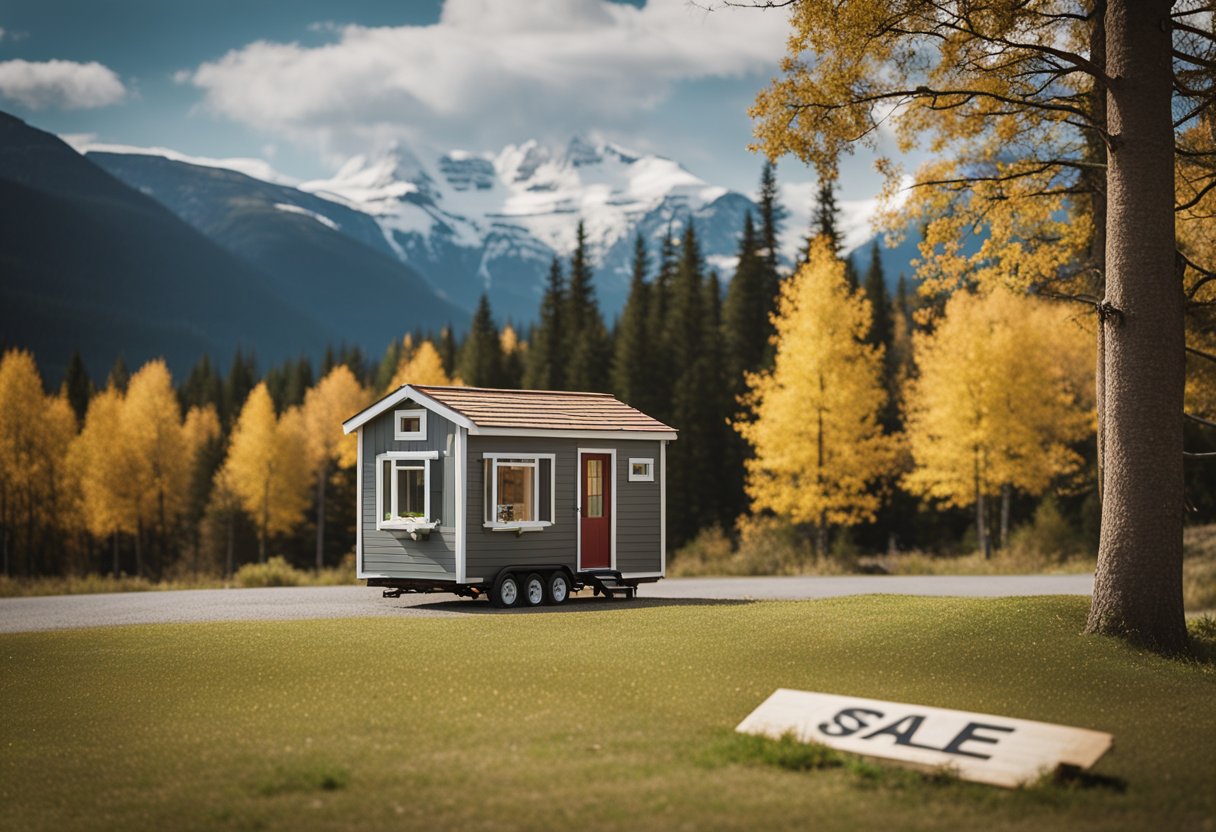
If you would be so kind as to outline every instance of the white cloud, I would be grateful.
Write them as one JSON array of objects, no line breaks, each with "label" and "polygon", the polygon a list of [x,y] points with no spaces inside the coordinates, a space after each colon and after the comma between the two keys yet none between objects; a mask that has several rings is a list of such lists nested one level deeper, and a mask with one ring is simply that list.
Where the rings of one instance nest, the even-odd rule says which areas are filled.
[{"label": "white cloud", "polygon": [[6,98],[34,110],[51,108],[66,109],[82,109],[102,107],[117,103],[126,97],[127,91],[117,74],[107,67],[97,62],[84,63],[62,60],[31,62],[23,60],[0,61],[0,97]]},{"label": "white cloud", "polygon": [[680,81],[775,72],[789,31],[786,11],[720,9],[709,13],[683,0],[651,0],[641,8],[597,0],[531,0],[527,3],[505,3],[500,0],[446,0],[439,22],[432,25],[391,27],[333,26],[334,41],[313,48],[295,43],[254,42],[178,76],[203,91],[202,107],[211,113],[273,133],[309,141],[338,152],[365,147],[369,140],[425,138],[446,144],[496,146],[525,137],[563,137],[595,127],[610,129],[662,106]]}]

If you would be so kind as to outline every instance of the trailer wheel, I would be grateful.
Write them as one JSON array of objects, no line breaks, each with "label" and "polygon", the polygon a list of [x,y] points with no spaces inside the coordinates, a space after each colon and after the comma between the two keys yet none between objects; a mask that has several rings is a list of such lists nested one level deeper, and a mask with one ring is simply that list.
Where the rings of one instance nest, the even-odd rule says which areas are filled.
[{"label": "trailer wheel", "polygon": [[558,570],[551,574],[548,579],[546,590],[547,602],[552,605],[559,605],[563,603],[568,599],[570,591],[570,580],[564,571]]},{"label": "trailer wheel", "polygon": [[509,608],[515,606],[518,602],[521,594],[518,579],[513,573],[503,572],[497,577],[490,595],[490,599],[493,606],[499,608]]},{"label": "trailer wheel", "polygon": [[531,573],[524,579],[522,596],[525,604],[532,607],[539,606],[545,599],[545,582],[538,573]]}]

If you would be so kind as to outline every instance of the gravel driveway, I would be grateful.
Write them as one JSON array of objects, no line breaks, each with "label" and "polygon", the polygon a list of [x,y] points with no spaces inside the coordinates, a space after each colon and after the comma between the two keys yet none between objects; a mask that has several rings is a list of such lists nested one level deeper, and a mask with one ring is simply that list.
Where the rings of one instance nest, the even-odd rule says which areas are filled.
[{"label": "gravel driveway", "polygon": [[[384,616],[458,616],[491,612],[490,604],[442,595],[410,595],[395,599],[382,598],[380,590],[361,586],[163,591],[0,599],[0,632],[17,632],[131,624],[250,620],[276,620]],[[641,587],[637,601],[592,599],[588,590],[573,598],[563,609],[589,611],[613,604],[644,606],[666,603],[694,603],[698,600],[812,599],[864,594],[886,594],[981,597],[1066,594],[1087,595],[1092,592],[1092,575],[1042,576],[885,576],[698,578],[668,579]]]}]

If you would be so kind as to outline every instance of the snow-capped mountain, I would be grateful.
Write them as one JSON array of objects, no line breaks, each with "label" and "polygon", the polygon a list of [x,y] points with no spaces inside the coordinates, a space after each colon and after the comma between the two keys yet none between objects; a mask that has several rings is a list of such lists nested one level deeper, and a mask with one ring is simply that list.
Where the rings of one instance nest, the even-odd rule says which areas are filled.
[{"label": "snow-capped mountain", "polygon": [[707,183],[670,159],[632,152],[612,143],[592,143],[577,136],[562,150],[530,141],[487,155],[454,150],[425,157],[399,145],[376,157],[355,156],[330,179],[302,183],[301,189],[321,197],[335,199],[376,217],[389,243],[401,259],[430,278],[451,297],[472,306],[481,291],[488,291],[495,309],[506,317],[528,321],[534,316],[548,265],[554,256],[565,258],[574,250],[578,221],[585,223],[602,304],[610,315],[622,306],[627,287],[633,235],[640,230],[654,245],[670,227],[678,233],[690,217],[697,225],[708,262],[726,264],[734,254],[744,212],[755,208],[748,198]]},{"label": "snow-capped mountain", "polygon": [[[585,225],[600,303],[609,320],[618,313],[626,298],[636,233],[648,242],[653,270],[662,239],[668,234],[681,235],[688,220],[694,221],[705,260],[726,282],[733,272],[744,215],[757,209],[749,197],[705,181],[672,159],[631,151],[611,142],[592,142],[577,136],[562,148],[530,141],[494,152],[423,151],[397,144],[378,154],[353,156],[329,179],[296,183],[258,160],[212,160],[162,150],[77,144],[77,148],[131,186],[155,198],[205,234],[264,268],[282,265],[289,279],[302,265],[276,254],[268,263],[264,227],[252,228],[251,200],[262,206],[261,222],[284,213],[312,219],[316,224],[395,260],[430,284],[427,293],[468,313],[486,291],[498,318],[527,324],[535,319],[550,263],[555,256],[566,261],[575,247],[578,222]],[[782,241],[782,254],[791,263],[805,238],[814,183],[785,183],[781,196],[789,212]],[[842,204],[847,247],[868,240],[873,203]],[[335,276],[366,268],[362,260],[342,268],[328,261],[313,268]],[[399,294],[421,314],[424,293],[403,284]],[[244,177],[202,177],[199,172],[216,168],[240,171]],[[168,168],[137,161],[155,155],[174,164]],[[892,276],[905,267],[907,256],[892,271],[885,251],[882,256]]]}]

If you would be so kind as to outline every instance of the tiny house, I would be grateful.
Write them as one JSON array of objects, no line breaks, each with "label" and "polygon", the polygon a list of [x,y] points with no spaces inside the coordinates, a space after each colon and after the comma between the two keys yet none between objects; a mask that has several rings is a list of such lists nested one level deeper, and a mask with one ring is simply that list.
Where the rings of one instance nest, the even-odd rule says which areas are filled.
[{"label": "tiny house", "polygon": [[344,422],[343,430],[358,435],[357,576],[391,596],[407,592],[449,592],[475,598],[486,594],[496,606],[560,604],[573,592],[589,586],[598,594],[633,596],[639,584],[665,576],[666,447],[677,431],[607,394],[404,385]]}]

